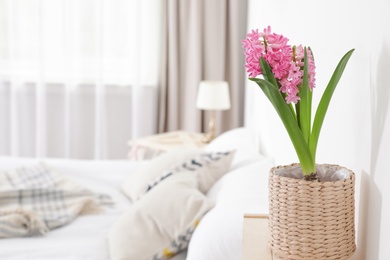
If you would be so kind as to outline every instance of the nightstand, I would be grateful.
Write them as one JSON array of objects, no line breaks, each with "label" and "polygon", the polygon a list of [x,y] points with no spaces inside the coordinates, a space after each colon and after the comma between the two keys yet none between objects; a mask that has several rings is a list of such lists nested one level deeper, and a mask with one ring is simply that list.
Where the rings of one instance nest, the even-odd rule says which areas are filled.
[{"label": "nightstand", "polygon": [[198,148],[200,149],[206,146],[206,143],[202,142],[203,134],[184,131],[173,131],[144,137],[130,140],[127,144],[130,146],[130,150],[128,154],[128,159],[134,161],[142,160],[151,159],[157,156],[170,150],[181,148]]},{"label": "nightstand", "polygon": [[268,245],[269,234],[268,227],[268,215],[250,214],[244,214],[243,235],[243,256],[242,260],[280,260],[280,258],[274,255]]},{"label": "nightstand", "polygon": [[268,243],[269,232],[268,231],[268,215],[244,214],[243,235],[243,260],[277,260],[272,255],[271,249],[269,248]]}]

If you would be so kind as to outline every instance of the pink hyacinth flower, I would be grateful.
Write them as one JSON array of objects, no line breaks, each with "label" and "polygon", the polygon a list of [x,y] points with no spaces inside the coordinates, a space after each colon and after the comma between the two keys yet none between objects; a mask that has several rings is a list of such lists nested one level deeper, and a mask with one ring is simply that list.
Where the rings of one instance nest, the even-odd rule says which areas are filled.
[{"label": "pink hyacinth flower", "polygon": [[[262,74],[260,62],[262,56],[271,68],[272,72],[279,83],[280,91],[286,94],[285,98],[287,103],[296,103],[300,100],[299,95],[299,87],[301,86],[304,72],[303,73],[304,59],[304,47],[300,45],[292,47],[288,44],[288,38],[278,34],[271,32],[271,27],[269,26],[261,32],[257,30],[252,30],[242,42],[246,59],[245,60],[246,62],[245,66],[249,77],[255,77]],[[308,75],[309,87],[311,92],[315,86],[315,65],[311,51],[307,48],[308,66]]]}]

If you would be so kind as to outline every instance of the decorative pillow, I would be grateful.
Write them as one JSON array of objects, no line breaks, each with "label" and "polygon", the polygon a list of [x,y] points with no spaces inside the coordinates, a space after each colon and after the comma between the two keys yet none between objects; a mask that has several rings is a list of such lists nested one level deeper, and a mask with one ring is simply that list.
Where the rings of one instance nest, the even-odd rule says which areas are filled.
[{"label": "decorative pillow", "polygon": [[159,179],[148,187],[148,191],[149,190],[163,180],[173,174],[178,173],[189,171],[194,171],[198,174],[199,189],[201,192],[206,193],[216,181],[228,171],[231,163],[234,157],[235,151],[228,151],[224,152],[204,153],[200,154],[195,157],[185,161],[179,164],[165,172]]},{"label": "decorative pillow", "polygon": [[132,207],[120,217],[118,221],[111,227],[109,234],[109,244],[111,259],[115,260],[126,259],[135,259],[139,260],[150,259],[168,259],[177,253],[187,248],[190,239],[195,228],[203,216],[213,207],[214,203],[210,200],[197,189],[197,176],[195,172],[188,172],[184,174],[176,174],[170,177],[147,193],[142,199],[134,203]]},{"label": "decorative pillow", "polygon": [[[224,174],[229,170],[231,162],[234,157],[235,151],[205,153],[201,153],[197,154],[197,150],[194,152],[184,150],[180,154],[170,153],[169,156],[163,155],[151,161],[152,166],[146,166],[146,170],[142,169],[131,175],[122,186],[122,190],[134,201],[139,199],[154,187],[165,179],[174,174],[189,171],[196,171],[198,178],[200,192],[206,193],[215,182]],[[170,167],[162,168],[168,165],[172,165]],[[136,179],[136,175],[141,178]],[[172,166],[173,161],[176,165]]]},{"label": "decorative pillow", "polygon": [[126,180],[122,183],[121,188],[122,190],[133,202],[140,198],[141,195],[145,194],[146,191],[149,184],[154,181],[162,175],[166,170],[171,168],[175,166],[178,162],[187,160],[199,154],[202,150],[194,149],[178,149],[176,150],[172,150],[149,161],[138,168],[128,176]]}]

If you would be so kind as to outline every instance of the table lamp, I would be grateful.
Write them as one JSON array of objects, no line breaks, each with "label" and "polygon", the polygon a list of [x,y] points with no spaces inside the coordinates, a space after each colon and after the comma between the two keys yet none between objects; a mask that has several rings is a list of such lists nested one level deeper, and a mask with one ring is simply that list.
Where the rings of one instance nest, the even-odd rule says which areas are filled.
[{"label": "table lamp", "polygon": [[231,108],[230,102],[229,87],[227,81],[201,81],[199,85],[198,94],[196,104],[196,108],[204,110],[209,110],[210,112],[209,131],[204,137],[202,141],[208,143],[212,141],[216,136],[216,125],[215,121],[216,117],[216,110],[227,110]]}]

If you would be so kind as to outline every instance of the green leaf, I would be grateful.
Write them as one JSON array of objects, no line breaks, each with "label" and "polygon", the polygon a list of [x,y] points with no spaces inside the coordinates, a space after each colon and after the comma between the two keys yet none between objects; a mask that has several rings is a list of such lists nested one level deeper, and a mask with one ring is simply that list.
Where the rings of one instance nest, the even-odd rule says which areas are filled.
[{"label": "green leaf", "polygon": [[[276,88],[277,89],[279,89],[279,86],[277,81],[275,78],[270,66],[269,65],[262,56],[260,59],[260,65],[262,72],[263,75],[265,80],[273,84]],[[282,94],[278,91],[278,92],[280,95]]]},{"label": "green leaf", "polygon": [[267,80],[256,78],[250,78],[250,80],[256,82],[263,91],[266,96],[271,102],[282,121],[285,127],[292,142],[298,157],[304,174],[307,175],[315,172],[315,163],[311,157],[308,145],[306,142],[294,116],[291,112],[289,106],[288,106],[280,93],[279,89]]},{"label": "green leaf", "polygon": [[[311,126],[312,110],[312,99],[313,91],[309,91],[309,110],[310,126]],[[311,48],[309,47],[307,48],[310,50],[313,61],[314,61],[314,54]],[[313,159],[315,159],[314,156]],[[311,129],[310,130],[311,132]]]},{"label": "green leaf", "polygon": [[309,47],[307,48],[310,50],[312,57],[313,61],[315,61],[313,50]]},{"label": "green leaf", "polygon": [[350,58],[354,50],[354,48],[344,55],[338,64],[324,92],[321,99],[317,109],[313,124],[309,147],[310,151],[314,161],[315,160],[316,152],[319,136],[322,126],[324,119],[326,113],[331,99],[335,89],[339,81]]},{"label": "green leaf", "polygon": [[304,138],[307,144],[309,144],[310,135],[311,117],[311,102],[310,91],[308,81],[308,59],[306,47],[305,46],[304,55],[304,72],[302,84],[300,88],[300,102],[299,100],[300,105],[299,109],[300,113],[299,117],[300,123],[300,127],[302,131]]},{"label": "green leaf", "polygon": [[296,118],[299,128],[301,128],[300,121],[301,123],[300,117],[300,113],[301,115],[300,110],[300,102],[297,102],[295,105],[296,114],[297,116]]},{"label": "green leaf", "polygon": [[[260,66],[262,70],[263,75],[265,80],[271,83],[275,86],[278,91],[278,92],[283,98],[284,100],[285,96],[279,90],[280,87],[272,72],[271,68],[268,63],[267,63],[263,57],[261,57],[260,60]],[[289,106],[290,111],[294,116],[296,121],[296,115],[294,110],[291,104],[287,105]]]}]

